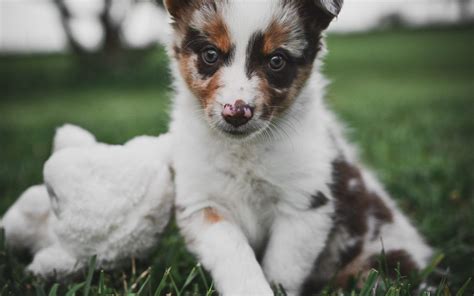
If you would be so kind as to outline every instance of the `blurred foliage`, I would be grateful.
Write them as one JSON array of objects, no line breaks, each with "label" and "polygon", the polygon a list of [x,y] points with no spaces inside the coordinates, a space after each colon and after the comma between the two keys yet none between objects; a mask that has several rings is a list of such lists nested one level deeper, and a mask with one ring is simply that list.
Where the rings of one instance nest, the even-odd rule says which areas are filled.
[{"label": "blurred foliage", "polygon": [[[329,51],[324,71],[333,82],[329,89],[327,101],[348,124],[351,138],[359,144],[362,157],[370,166],[374,167],[389,191],[398,201],[430,243],[446,255],[442,265],[448,269],[447,283],[456,291],[471,277],[474,264],[474,109],[474,37],[474,27],[428,30],[406,30],[350,35],[328,36]],[[20,193],[29,186],[41,182],[42,165],[49,155],[54,128],[66,122],[78,124],[93,132],[101,142],[122,143],[134,136],[144,134],[158,134],[167,131],[170,91],[170,78],[164,49],[128,52],[114,67],[101,62],[100,56],[90,58],[89,62],[80,61],[67,55],[27,56],[0,56],[0,213],[4,212]],[[177,281],[181,286],[195,263],[193,258],[186,252],[173,224],[168,230],[152,259],[141,264],[145,266],[153,265],[159,279],[171,265]],[[15,269],[10,275],[20,287],[33,289],[37,280],[16,277],[22,270]],[[13,266],[1,261],[0,272]],[[120,287],[121,270],[114,277]],[[466,294],[472,294],[474,285],[469,285]]]}]

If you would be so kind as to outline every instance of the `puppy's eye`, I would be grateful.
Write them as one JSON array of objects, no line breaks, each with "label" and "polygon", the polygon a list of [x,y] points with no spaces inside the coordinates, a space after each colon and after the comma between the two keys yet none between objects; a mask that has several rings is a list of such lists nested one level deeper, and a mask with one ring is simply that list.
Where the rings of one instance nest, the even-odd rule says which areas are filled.
[{"label": "puppy's eye", "polygon": [[215,64],[219,59],[219,53],[216,48],[212,47],[207,47],[202,51],[201,56],[202,60],[207,64],[211,66]]},{"label": "puppy's eye", "polygon": [[286,61],[284,57],[280,54],[276,54],[271,57],[269,63],[269,67],[274,71],[278,71],[284,68],[286,64]]}]

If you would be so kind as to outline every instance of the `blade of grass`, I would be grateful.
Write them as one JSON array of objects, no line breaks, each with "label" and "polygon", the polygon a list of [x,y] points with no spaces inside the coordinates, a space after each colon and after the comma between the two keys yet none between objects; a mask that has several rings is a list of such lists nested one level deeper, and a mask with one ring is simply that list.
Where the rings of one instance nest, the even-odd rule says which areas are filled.
[{"label": "blade of grass", "polygon": [[420,277],[420,282],[424,281],[436,268],[444,258],[444,254],[443,253],[439,253],[441,254],[436,255],[427,267],[421,272]]},{"label": "blade of grass", "polygon": [[456,296],[463,296],[465,291],[469,285],[471,280],[471,278],[469,278],[458,291],[456,294]]},{"label": "blade of grass", "polygon": [[177,286],[172,274],[170,274],[170,278],[169,276],[173,289],[175,290],[177,296],[181,296],[181,293]]},{"label": "blade of grass", "polygon": [[444,289],[445,283],[446,283],[446,279],[447,278],[443,277],[436,291],[436,295],[434,296],[439,296],[443,295],[441,294]]},{"label": "blade of grass", "polygon": [[76,293],[78,291],[84,287],[85,283],[86,282],[82,282],[82,283],[77,284],[72,287],[66,294],[65,296],[74,296]]},{"label": "blade of grass", "polygon": [[147,278],[149,275],[151,271],[151,267],[149,267],[137,277],[135,281],[132,285],[131,287],[131,291],[134,291],[138,286],[142,280]]},{"label": "blade of grass", "polygon": [[136,295],[139,296],[140,296],[144,293],[145,289],[148,285],[150,281],[151,276],[149,274],[145,279],[145,281],[144,281]]},{"label": "blade of grass", "polygon": [[205,276],[204,272],[200,263],[198,263],[197,266],[198,271],[203,282],[205,286],[205,289],[208,290],[209,290],[210,287],[209,286]]},{"label": "blade of grass", "polygon": [[131,259],[131,282],[134,282],[136,279],[136,260],[134,256],[132,256]]},{"label": "blade of grass", "polygon": [[155,292],[154,296],[159,296],[161,295],[161,291],[163,290],[166,284],[167,279],[171,271],[171,268],[167,268],[165,272]]},{"label": "blade of grass", "polygon": [[213,286],[213,282],[212,282],[208,290],[207,291],[206,296],[210,296],[214,293]]},{"label": "blade of grass", "polygon": [[96,265],[96,255],[95,255],[91,257],[89,261],[88,272],[87,277],[85,283],[84,291],[83,295],[86,296],[88,296],[90,291],[91,284],[94,272]]},{"label": "blade of grass", "polygon": [[191,295],[196,296],[197,296],[201,295],[200,290],[198,283],[194,283],[193,286],[193,294]]},{"label": "blade of grass", "polygon": [[41,285],[37,285],[39,284],[35,285],[36,295],[39,296],[46,296],[46,294],[44,290],[44,287]]},{"label": "blade of grass", "polygon": [[123,292],[124,294],[128,294],[128,289],[127,274],[124,272],[122,272],[122,278],[121,276],[123,287]]},{"label": "blade of grass", "polygon": [[360,294],[358,295],[363,296],[369,296],[372,289],[375,285],[377,281],[378,277],[378,273],[376,270],[372,269],[368,276],[363,288],[362,289]]},{"label": "blade of grass", "polygon": [[179,293],[182,294],[187,287],[196,277],[198,273],[197,274],[197,269],[195,265],[191,271],[186,279],[184,284],[183,285]]},{"label": "blade of grass", "polygon": [[58,287],[59,289],[59,284],[57,283],[53,285],[48,295],[51,296],[55,296],[57,295]]},{"label": "blade of grass", "polygon": [[386,294],[384,295],[387,296],[399,296],[400,294],[400,290],[394,287],[390,287]]},{"label": "blade of grass", "polygon": [[444,286],[443,294],[444,292],[444,296],[452,296],[452,295],[447,284]]},{"label": "blade of grass", "polygon": [[282,285],[281,284],[277,284],[274,290],[275,291],[276,289],[275,295],[278,296],[286,296],[286,294]]},{"label": "blade of grass", "polygon": [[104,274],[104,270],[101,270],[100,273],[99,278],[98,291],[99,295],[105,295],[105,285]]}]

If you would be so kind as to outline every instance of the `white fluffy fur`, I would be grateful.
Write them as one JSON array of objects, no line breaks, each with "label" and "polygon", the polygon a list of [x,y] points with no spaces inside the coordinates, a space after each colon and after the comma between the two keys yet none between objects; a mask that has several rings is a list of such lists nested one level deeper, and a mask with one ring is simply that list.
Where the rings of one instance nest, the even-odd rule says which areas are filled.
[{"label": "white fluffy fur", "polygon": [[156,244],[159,236],[169,220],[174,192],[169,164],[170,160],[170,137],[166,135],[159,137],[138,137],[122,145],[109,145],[97,143],[91,134],[75,126],[67,125],[57,130],[54,142],[55,151],[44,167],[45,185],[34,186],[25,192],[4,216],[3,223],[6,233],[6,239],[9,246],[16,249],[25,248],[34,253],[34,258],[28,269],[38,275],[45,277],[54,276],[63,277],[83,268],[90,256],[97,255],[98,268],[112,268],[133,257],[145,257]]},{"label": "white fluffy fur", "polygon": [[53,153],[65,148],[72,147],[79,147],[96,145],[97,143],[95,137],[89,132],[77,126],[69,124],[66,124],[57,129],[53,141]]},{"label": "white fluffy fur", "polygon": [[29,188],[21,195],[15,203],[6,213],[2,219],[2,226],[5,230],[5,234],[8,245],[16,249],[25,250],[29,250],[34,253],[51,244],[53,235],[50,233],[48,225],[50,210],[49,196],[44,185],[37,185]]}]

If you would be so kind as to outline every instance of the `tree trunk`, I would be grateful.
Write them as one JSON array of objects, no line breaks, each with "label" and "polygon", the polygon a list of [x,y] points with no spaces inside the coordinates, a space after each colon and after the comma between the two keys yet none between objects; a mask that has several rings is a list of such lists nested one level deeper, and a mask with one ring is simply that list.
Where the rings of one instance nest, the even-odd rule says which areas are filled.
[{"label": "tree trunk", "polygon": [[469,21],[471,16],[470,13],[470,4],[471,0],[459,0],[459,6],[460,18],[461,22],[465,22]]},{"label": "tree trunk", "polygon": [[63,0],[53,0],[53,2],[57,7],[60,14],[61,23],[65,33],[67,39],[68,45],[74,54],[82,55],[86,53],[86,51],[82,45],[76,39],[72,31],[72,28],[70,22],[72,15],[70,11]]},{"label": "tree trunk", "polygon": [[115,55],[122,50],[122,43],[120,33],[121,35],[121,28],[120,24],[115,24],[110,14],[111,9],[113,0],[104,0],[104,7],[99,17],[100,22],[103,30],[103,42],[102,51],[107,55]]}]

